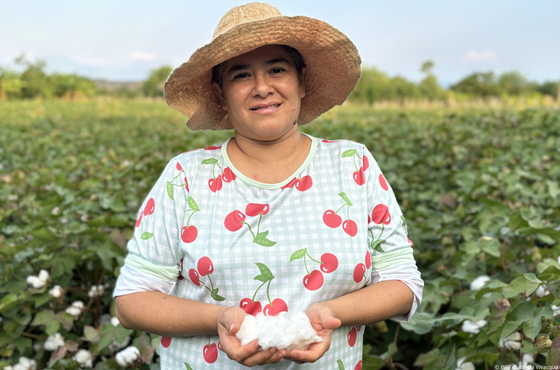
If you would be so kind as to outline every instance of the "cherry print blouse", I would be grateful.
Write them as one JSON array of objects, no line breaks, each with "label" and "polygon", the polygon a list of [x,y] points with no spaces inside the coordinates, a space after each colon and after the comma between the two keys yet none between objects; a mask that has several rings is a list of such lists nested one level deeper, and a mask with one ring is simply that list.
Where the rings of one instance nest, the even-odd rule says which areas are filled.
[{"label": "cherry print blouse", "polygon": [[[139,212],[133,239],[128,244],[128,254],[113,296],[153,290],[193,300],[227,306],[239,306],[249,314],[274,315],[282,311],[305,310],[313,303],[327,301],[380,281],[399,280],[405,283],[414,294],[414,301],[409,314],[393,318],[398,321],[408,321],[421,302],[423,283],[413,257],[412,243],[407,237],[407,226],[392,190],[371,154],[362,144],[349,141],[328,141],[311,137],[311,150],[305,162],[293,176],[278,184],[266,184],[253,181],[237,171],[228,158],[226,149],[229,139],[220,147],[211,147],[184,153],[172,159],[144,202]],[[219,337],[215,335],[184,338],[162,338],[160,349],[162,369],[244,369],[220,350]],[[298,365],[289,361],[267,366],[276,369],[306,368],[311,369],[337,368],[340,363],[347,369],[361,369],[364,327],[341,327],[333,332],[331,347],[323,357],[313,364]]]}]

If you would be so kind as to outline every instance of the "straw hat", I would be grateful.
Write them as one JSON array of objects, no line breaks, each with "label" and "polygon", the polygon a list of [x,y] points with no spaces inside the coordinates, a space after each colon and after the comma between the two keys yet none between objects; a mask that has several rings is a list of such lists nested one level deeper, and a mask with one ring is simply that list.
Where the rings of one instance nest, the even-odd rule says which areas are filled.
[{"label": "straw hat", "polygon": [[214,129],[229,129],[233,128],[226,111],[222,109],[220,102],[212,88],[212,67],[232,58],[266,45],[276,44],[289,46],[298,50],[302,56],[308,69],[305,85],[306,95],[302,99],[298,124],[308,123],[335,105],[342,104],[359,80],[361,59],[355,46],[346,35],[325,22],[304,16],[285,17],[273,6],[263,3],[251,3],[246,5],[235,7],[225,14],[216,28],[212,42],[195,51],[188,61],[173,71],[164,85],[165,98],[169,106],[188,116],[187,126],[193,130]]}]

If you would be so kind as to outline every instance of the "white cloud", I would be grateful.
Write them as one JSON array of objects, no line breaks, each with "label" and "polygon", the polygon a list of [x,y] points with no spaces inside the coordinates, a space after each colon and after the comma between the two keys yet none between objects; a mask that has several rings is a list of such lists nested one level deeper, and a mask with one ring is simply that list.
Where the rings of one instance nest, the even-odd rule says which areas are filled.
[{"label": "white cloud", "polygon": [[157,54],[148,52],[134,51],[136,52],[132,52],[129,56],[130,59],[136,61],[145,61],[147,62],[155,60],[157,58]]},{"label": "white cloud", "polygon": [[492,62],[496,60],[498,56],[497,52],[489,50],[479,51],[475,49],[471,49],[464,55],[463,60],[464,60],[468,62],[473,62],[477,63],[482,62]]}]

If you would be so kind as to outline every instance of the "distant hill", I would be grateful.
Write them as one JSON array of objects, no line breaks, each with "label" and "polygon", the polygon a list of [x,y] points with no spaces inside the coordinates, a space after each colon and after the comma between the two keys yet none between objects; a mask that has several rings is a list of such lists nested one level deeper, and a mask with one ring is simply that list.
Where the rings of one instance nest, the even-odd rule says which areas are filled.
[{"label": "distant hill", "polygon": [[103,90],[112,91],[123,91],[123,90],[127,91],[136,92],[140,91],[143,81],[131,82],[105,81],[107,80],[93,80],[98,88]]}]

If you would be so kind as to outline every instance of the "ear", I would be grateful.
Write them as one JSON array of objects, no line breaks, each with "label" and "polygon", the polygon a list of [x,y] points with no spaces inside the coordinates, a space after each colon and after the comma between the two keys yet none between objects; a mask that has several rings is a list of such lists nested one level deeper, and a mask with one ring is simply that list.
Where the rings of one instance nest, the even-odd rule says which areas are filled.
[{"label": "ear", "polygon": [[223,109],[227,111],[227,106],[226,104],[224,95],[222,90],[217,82],[213,81],[212,83],[212,87],[215,93],[219,99],[221,104],[222,108]]},{"label": "ear", "polygon": [[308,70],[306,66],[303,66],[302,68],[302,72],[300,86],[300,98],[301,98],[305,97],[306,93],[305,89],[305,85],[308,73]]}]

